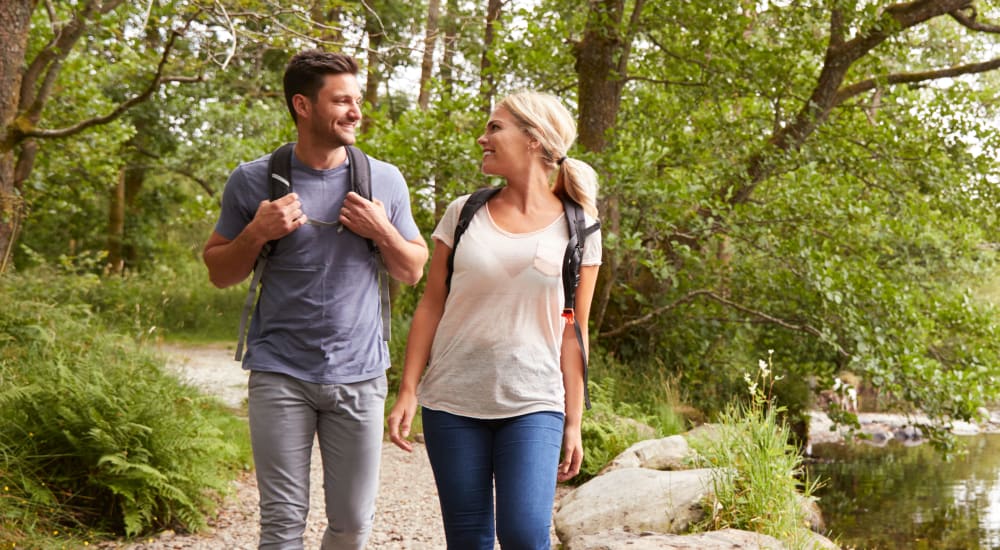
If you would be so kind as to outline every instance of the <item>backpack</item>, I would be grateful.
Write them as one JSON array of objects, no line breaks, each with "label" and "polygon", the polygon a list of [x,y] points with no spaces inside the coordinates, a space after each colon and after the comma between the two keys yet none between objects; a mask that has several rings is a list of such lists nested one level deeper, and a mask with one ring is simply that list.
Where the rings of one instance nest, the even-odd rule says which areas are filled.
[{"label": "backpack", "polygon": [[[293,150],[295,143],[286,143],[273,152],[268,161],[270,200],[273,201],[286,195],[292,191],[292,180],[291,171]],[[238,342],[234,359],[241,361],[250,313],[257,300],[259,286],[270,254],[277,241],[270,241],[263,246],[255,263],[247,297],[241,315]],[[351,190],[368,200],[372,200],[371,183],[371,171],[368,157],[358,148],[349,145],[344,147],[347,151],[349,176]],[[381,319],[384,340],[389,341],[391,334],[391,316],[388,274],[376,245],[370,239],[366,239],[369,249],[376,261],[378,268],[378,282],[380,291]],[[337,231],[343,230],[342,225]]]},{"label": "backpack", "polygon": [[[587,378],[588,361],[580,326],[575,319],[575,293],[580,281],[580,270],[586,238],[600,228],[599,220],[587,227],[582,207],[570,198],[561,196],[569,231],[569,238],[562,264],[562,279],[564,295],[564,308],[561,316],[573,325],[583,360],[584,386],[585,405],[587,409],[591,408]],[[449,292],[454,268],[454,257],[461,237],[468,228],[475,214],[486,202],[500,191],[503,187],[492,187],[477,190],[471,194],[461,210],[454,234],[452,247],[447,262],[446,288]]]}]

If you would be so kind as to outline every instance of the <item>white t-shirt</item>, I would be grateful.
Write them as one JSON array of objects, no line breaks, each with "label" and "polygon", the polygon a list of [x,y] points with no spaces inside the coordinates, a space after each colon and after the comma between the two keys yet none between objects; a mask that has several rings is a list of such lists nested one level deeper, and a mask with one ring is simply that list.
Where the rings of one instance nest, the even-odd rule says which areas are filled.
[{"label": "white t-shirt", "polygon": [[[564,412],[564,393],[559,357],[565,321],[561,316],[564,300],[561,273],[561,266],[569,235],[565,214],[561,215],[547,227],[530,233],[510,233],[497,226],[490,215],[487,203],[476,212],[456,251],[450,291],[433,342],[429,364],[418,387],[418,400],[421,406],[462,416],[485,419],[506,418],[541,411]],[[455,227],[462,207],[468,198],[467,194],[452,202],[431,236],[452,248]],[[601,265],[601,235],[599,231],[586,237],[582,266]],[[586,216],[587,227],[596,222]]]}]

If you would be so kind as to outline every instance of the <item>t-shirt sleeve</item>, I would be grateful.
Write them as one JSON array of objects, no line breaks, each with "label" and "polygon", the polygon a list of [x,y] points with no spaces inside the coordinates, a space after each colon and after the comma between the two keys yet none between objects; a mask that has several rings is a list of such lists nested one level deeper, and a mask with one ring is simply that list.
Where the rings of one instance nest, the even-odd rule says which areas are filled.
[{"label": "t-shirt sleeve", "polygon": [[459,216],[462,208],[467,201],[470,195],[463,195],[450,203],[441,219],[432,234],[432,238],[441,242],[450,248],[454,248],[453,243],[455,229],[457,225]]},{"label": "t-shirt sleeve", "polygon": [[405,240],[411,241],[420,237],[420,232],[412,214],[409,191],[404,178],[396,166],[386,164],[387,178],[391,182],[392,193],[390,198],[388,215],[390,221]]},{"label": "t-shirt sleeve", "polygon": [[[602,261],[602,231],[599,229],[588,235],[584,244],[584,248],[581,266],[592,266],[601,265]],[[589,216],[585,216],[585,221],[588,228],[598,221]]]},{"label": "t-shirt sleeve", "polygon": [[253,191],[248,183],[247,164],[241,164],[231,174],[224,188],[219,217],[215,227],[217,233],[228,240],[234,240],[252,220],[256,212],[256,208],[249,206],[259,204],[259,199],[255,203],[251,192]]}]

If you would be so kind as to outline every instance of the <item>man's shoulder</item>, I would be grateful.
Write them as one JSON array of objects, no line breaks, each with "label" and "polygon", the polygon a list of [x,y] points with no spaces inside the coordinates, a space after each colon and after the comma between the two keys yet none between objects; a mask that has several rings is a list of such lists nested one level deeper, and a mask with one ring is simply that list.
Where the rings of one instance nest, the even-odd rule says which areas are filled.
[{"label": "man's shoulder", "polygon": [[373,175],[378,174],[397,174],[401,175],[401,172],[397,166],[387,161],[382,160],[369,154],[366,151],[366,155],[369,160]]},{"label": "man's shoulder", "polygon": [[406,180],[401,171],[396,165],[369,155],[368,155],[371,171],[371,176],[373,183],[373,190],[381,189],[385,192],[394,194],[407,193],[408,191]]},{"label": "man's shoulder", "polygon": [[251,160],[240,162],[234,170],[234,173],[239,173],[248,179],[254,179],[266,175],[267,167],[271,153],[269,152]]}]

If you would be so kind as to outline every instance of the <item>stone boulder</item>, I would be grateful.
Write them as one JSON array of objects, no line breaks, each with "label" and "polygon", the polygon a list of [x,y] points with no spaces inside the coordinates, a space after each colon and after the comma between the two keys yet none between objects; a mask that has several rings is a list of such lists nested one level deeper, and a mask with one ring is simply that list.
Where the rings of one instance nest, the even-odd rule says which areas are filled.
[{"label": "stone boulder", "polygon": [[[780,541],[762,534],[729,529],[711,532],[681,535],[704,517],[703,502],[713,489],[713,469],[685,469],[695,462],[696,453],[689,445],[688,440],[718,439],[721,427],[714,425],[706,425],[682,435],[639,441],[617,456],[597,476],[563,497],[553,519],[557,536],[567,550],[641,550],[648,549],[786,548]],[[837,549],[835,544],[817,533],[825,530],[820,510],[815,501],[800,495],[800,504],[813,531],[808,548]]]},{"label": "stone boulder", "polygon": [[622,468],[593,478],[562,498],[554,518],[556,533],[561,541],[569,541],[575,537],[626,526],[634,532],[681,533],[703,516],[702,498],[712,490],[712,469],[700,469],[677,471],[661,471],[642,468]]},{"label": "stone boulder", "polygon": [[688,464],[694,454],[686,438],[680,435],[675,435],[663,438],[643,440],[634,444],[620,454],[605,466],[598,475],[625,468],[643,468],[655,470],[683,470],[688,468]]},{"label": "stone boulder", "polygon": [[[686,535],[647,532],[635,533],[618,528],[597,533],[580,535],[566,542],[562,550],[757,550],[783,550],[789,547],[773,537],[759,533],[735,529],[725,529]],[[802,542],[804,547],[813,550],[840,550],[837,545],[821,535],[809,532],[810,539]]]},{"label": "stone boulder", "polygon": [[580,535],[568,541],[563,550],[722,550],[743,549],[750,550],[757,549],[780,550],[787,547],[772,536],[741,530],[727,529],[688,535],[664,534],[645,532],[637,534],[619,529],[615,529],[592,534]]}]

